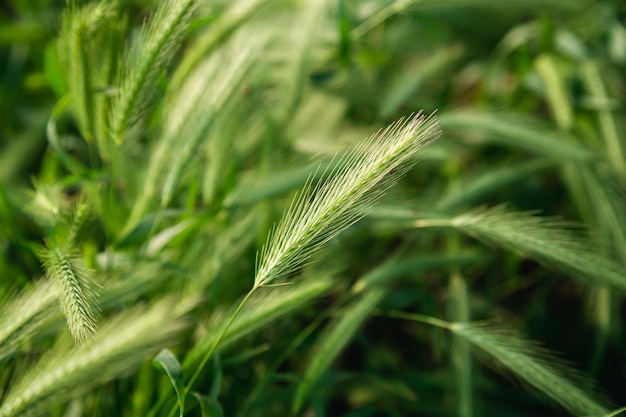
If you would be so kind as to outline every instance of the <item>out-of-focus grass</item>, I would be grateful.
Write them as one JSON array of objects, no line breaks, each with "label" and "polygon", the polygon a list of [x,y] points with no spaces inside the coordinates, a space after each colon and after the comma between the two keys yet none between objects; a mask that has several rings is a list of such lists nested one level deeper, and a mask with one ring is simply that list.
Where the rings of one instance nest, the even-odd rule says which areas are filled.
[{"label": "out-of-focus grass", "polygon": [[[463,416],[608,415],[626,402],[622,392],[626,341],[622,329],[622,293],[626,287],[626,176],[624,103],[626,54],[625,7],[621,1],[343,0],[104,2],[13,1],[0,7],[0,415],[170,415]],[[420,110],[436,116],[442,137],[407,160],[416,147],[400,148],[398,167],[379,157],[400,133],[420,135],[408,123],[380,141],[365,139],[392,122]]]}]

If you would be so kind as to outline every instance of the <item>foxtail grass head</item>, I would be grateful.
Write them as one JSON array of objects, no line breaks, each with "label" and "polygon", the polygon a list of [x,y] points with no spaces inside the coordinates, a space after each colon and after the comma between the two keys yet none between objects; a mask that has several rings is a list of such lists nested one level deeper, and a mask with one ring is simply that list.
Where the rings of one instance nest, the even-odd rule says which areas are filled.
[{"label": "foxtail grass head", "polygon": [[379,131],[340,158],[338,168],[322,175],[324,179],[314,185],[311,179],[305,184],[304,189],[297,195],[279,223],[272,231],[258,258],[255,287],[263,286],[272,282],[306,262],[321,247],[357,221],[365,214],[366,210],[378,201],[393,184],[415,164],[418,152],[425,146],[437,139],[441,133],[435,115],[427,116],[420,112],[401,119],[384,129]]}]

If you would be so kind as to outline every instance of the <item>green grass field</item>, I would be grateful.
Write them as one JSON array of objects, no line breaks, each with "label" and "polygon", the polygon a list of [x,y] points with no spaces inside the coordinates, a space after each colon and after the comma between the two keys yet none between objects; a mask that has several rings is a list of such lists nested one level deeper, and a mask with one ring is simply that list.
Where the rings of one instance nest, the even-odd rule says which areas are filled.
[{"label": "green grass field", "polygon": [[618,0],[514,0],[507,2],[475,0],[221,0],[7,1],[0,10],[0,417],[21,416],[190,416],[397,417],[412,416],[507,417],[568,415],[602,417],[626,415],[626,340],[622,322],[626,284],[626,3]]}]

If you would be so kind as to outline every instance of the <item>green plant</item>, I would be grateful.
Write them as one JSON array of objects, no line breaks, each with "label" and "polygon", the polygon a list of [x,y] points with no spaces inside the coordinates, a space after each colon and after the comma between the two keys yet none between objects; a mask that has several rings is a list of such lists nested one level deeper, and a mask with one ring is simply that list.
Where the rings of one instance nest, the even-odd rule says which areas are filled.
[{"label": "green plant", "polygon": [[[62,11],[43,1],[40,9],[13,1],[7,7],[13,17],[0,32],[0,53],[8,59],[0,93],[0,134],[12,139],[1,144],[0,167],[0,417],[24,415],[239,416],[272,415],[439,415],[478,416],[568,414],[584,416],[618,416],[621,383],[624,340],[620,327],[621,294],[626,287],[626,222],[623,209],[626,172],[621,115],[626,35],[619,2],[606,1],[590,9],[585,1],[514,2],[508,5],[473,0],[423,1],[221,1],[165,0],[144,16],[143,2],[69,2]],[[604,394],[570,365],[571,361],[598,380]],[[34,29],[47,15],[58,17],[47,31]]]}]

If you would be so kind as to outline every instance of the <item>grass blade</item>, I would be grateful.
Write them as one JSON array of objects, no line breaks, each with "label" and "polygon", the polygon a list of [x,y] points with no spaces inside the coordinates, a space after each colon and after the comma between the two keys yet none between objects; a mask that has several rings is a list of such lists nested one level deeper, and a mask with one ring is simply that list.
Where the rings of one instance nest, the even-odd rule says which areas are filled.
[{"label": "grass blade", "polygon": [[445,193],[436,203],[437,208],[444,210],[448,210],[453,209],[474,203],[481,203],[480,199],[489,196],[496,190],[504,189],[514,184],[523,182],[533,175],[537,175],[551,168],[557,167],[557,161],[550,159],[532,159],[528,161],[516,163],[511,163],[497,167],[493,166],[488,170],[473,177],[466,178],[465,176],[459,178]]},{"label": "grass blade", "polygon": [[595,62],[591,61],[585,61],[581,69],[583,82],[591,97],[597,105],[597,116],[600,129],[605,145],[607,157],[614,169],[623,176],[626,175],[626,162],[624,159],[624,145],[620,137],[614,115],[613,110],[610,105],[611,100],[602,77],[601,70]]},{"label": "grass blade", "polygon": [[322,335],[316,347],[316,354],[311,360],[306,370],[301,383],[298,388],[293,401],[292,409],[294,413],[299,412],[314,385],[337,357],[342,350],[350,341],[357,330],[384,298],[387,294],[387,289],[380,287],[376,287],[365,293],[341,312],[337,321],[330,326],[326,334]]},{"label": "grass blade", "polygon": [[164,348],[153,360],[153,364],[161,366],[167,375],[176,393],[180,413],[178,414],[182,417],[185,409],[185,395],[183,394],[184,386],[182,368],[178,360],[170,350]]},{"label": "grass blade", "polygon": [[[451,357],[455,375],[456,391],[456,401],[457,415],[460,417],[472,417],[474,415],[474,405],[476,396],[474,387],[473,364],[469,343],[461,337],[454,336],[452,347]],[[467,284],[463,278],[459,273],[453,273],[450,280],[449,291],[449,309],[451,321],[456,322],[469,322],[471,319]]]}]

